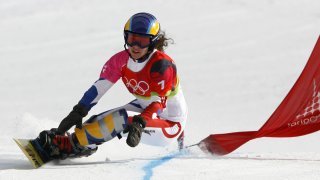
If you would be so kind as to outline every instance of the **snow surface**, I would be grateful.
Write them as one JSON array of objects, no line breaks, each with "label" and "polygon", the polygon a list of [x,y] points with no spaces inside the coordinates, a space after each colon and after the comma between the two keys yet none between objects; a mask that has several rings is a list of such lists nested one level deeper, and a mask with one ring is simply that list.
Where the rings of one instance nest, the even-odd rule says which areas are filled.
[{"label": "snow surface", "polygon": [[[257,139],[247,143],[226,157],[215,157],[204,154],[196,147],[190,148],[189,152],[177,154],[176,145],[162,148],[148,146],[142,144],[133,149],[128,147],[123,140],[115,139],[100,146],[99,151],[91,157],[50,163],[39,169],[32,169],[27,160],[12,140],[13,137],[34,138],[41,130],[56,127],[97,78],[104,62],[113,54],[123,49],[123,41],[122,30],[125,22],[134,13],[144,11],[153,13],[161,23],[161,27],[176,41],[166,52],[176,61],[190,112],[186,132],[186,144],[194,144],[211,134],[239,131],[256,130],[260,128],[284,98],[300,74],[319,35],[320,25],[320,0],[258,0],[203,0],[199,1],[175,0],[136,1],[122,0],[51,0],[0,0],[0,110],[1,114],[0,161],[0,180],[17,179],[139,179],[261,179],[320,179],[320,136],[318,132],[303,137],[278,139],[272,138]],[[89,116],[126,103],[133,99],[121,83],[117,83],[92,110]]]}]

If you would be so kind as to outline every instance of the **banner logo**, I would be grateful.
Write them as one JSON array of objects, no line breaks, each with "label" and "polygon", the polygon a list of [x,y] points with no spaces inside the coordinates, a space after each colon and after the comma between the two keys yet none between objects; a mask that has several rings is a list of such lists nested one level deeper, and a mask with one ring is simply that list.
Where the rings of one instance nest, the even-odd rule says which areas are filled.
[{"label": "banner logo", "polygon": [[316,81],[314,80],[313,82],[314,90],[313,92],[312,101],[309,102],[307,106],[300,114],[296,116],[296,121],[288,123],[288,126],[291,127],[298,125],[307,125],[307,124],[320,122],[320,113],[319,115],[320,109],[320,93],[317,89]]}]

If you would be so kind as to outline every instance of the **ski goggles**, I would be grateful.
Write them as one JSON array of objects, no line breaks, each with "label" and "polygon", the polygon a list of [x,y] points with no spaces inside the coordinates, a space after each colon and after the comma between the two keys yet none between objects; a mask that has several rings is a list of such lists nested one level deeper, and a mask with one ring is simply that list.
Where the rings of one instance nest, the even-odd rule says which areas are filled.
[{"label": "ski goggles", "polygon": [[150,46],[151,42],[151,38],[150,36],[135,34],[128,32],[126,32],[127,36],[126,34],[126,44],[131,47],[136,45],[141,48],[142,48],[142,49],[147,47]]}]

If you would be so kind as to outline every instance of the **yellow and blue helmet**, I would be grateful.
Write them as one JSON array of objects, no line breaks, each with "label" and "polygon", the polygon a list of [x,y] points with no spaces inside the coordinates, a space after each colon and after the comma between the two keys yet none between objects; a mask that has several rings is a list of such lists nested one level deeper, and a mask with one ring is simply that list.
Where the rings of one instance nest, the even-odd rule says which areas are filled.
[{"label": "yellow and blue helmet", "polygon": [[127,45],[128,34],[130,33],[145,36],[149,36],[151,41],[149,46],[153,46],[156,42],[158,40],[160,29],[160,24],[156,18],[151,14],[143,12],[140,13],[134,14],[134,15],[130,17],[130,18],[126,23],[124,29],[124,36],[125,42]]}]

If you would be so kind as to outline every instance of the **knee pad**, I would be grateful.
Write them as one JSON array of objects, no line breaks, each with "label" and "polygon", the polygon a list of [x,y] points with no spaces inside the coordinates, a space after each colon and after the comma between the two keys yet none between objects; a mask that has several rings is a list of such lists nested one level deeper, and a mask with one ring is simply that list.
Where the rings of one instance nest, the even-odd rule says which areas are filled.
[{"label": "knee pad", "polygon": [[112,139],[122,132],[127,126],[128,124],[128,115],[125,109],[119,109],[119,110],[111,112],[107,112],[94,117],[96,119],[88,123],[84,123],[81,129],[77,128],[75,128],[75,134],[81,146],[82,145],[83,146],[91,144],[100,144],[104,142],[108,141]]}]

